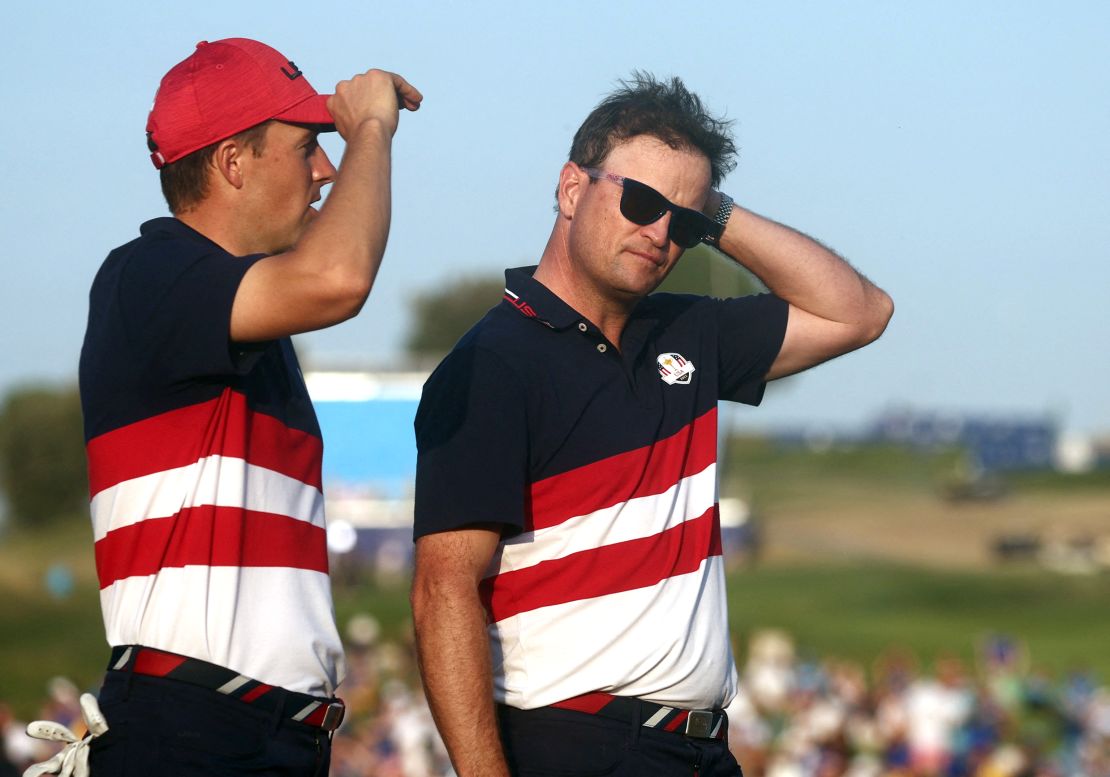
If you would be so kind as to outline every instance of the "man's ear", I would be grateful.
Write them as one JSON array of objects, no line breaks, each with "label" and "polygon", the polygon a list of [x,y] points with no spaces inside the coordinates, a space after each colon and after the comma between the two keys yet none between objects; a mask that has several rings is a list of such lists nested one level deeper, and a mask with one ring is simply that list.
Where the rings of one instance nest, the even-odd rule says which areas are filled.
[{"label": "man's ear", "polygon": [[234,188],[239,189],[243,187],[243,171],[242,167],[243,157],[251,152],[242,146],[231,137],[219,143],[212,157],[212,164],[216,169],[219,176]]},{"label": "man's ear", "polygon": [[568,162],[561,168],[557,190],[557,197],[559,212],[562,217],[572,219],[576,210],[578,201],[589,182],[589,178],[583,170],[572,162]]}]

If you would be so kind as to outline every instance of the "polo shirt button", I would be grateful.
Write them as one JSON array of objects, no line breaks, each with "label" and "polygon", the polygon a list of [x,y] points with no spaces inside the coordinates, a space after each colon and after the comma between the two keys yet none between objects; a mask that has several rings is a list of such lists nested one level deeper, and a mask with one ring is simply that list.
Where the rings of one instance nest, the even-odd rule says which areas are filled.
[{"label": "polo shirt button", "polygon": [[599,343],[597,346],[597,350],[601,353],[605,353],[607,349],[607,345],[603,343]]},{"label": "polo shirt button", "polygon": [[579,322],[578,327],[578,329],[582,332],[586,332],[588,328],[587,326],[588,325],[583,322]]}]

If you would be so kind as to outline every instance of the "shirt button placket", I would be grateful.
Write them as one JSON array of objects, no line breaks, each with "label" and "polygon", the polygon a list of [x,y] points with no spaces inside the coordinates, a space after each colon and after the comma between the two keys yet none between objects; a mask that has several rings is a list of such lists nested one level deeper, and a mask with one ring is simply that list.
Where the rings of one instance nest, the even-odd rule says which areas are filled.
[{"label": "shirt button placket", "polygon": [[[581,320],[577,325],[578,330],[585,334],[589,329],[588,324]],[[607,352],[608,348],[607,344],[603,343],[598,343],[596,346],[597,351],[603,354]]]}]

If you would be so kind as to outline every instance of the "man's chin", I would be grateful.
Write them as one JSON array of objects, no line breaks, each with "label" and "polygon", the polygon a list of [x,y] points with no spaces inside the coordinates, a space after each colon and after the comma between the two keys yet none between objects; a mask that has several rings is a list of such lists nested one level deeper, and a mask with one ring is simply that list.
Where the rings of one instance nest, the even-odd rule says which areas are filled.
[{"label": "man's chin", "polygon": [[618,287],[616,286],[612,289],[615,297],[622,298],[625,302],[633,304],[637,302],[651,293],[661,284],[663,278],[657,278],[650,281],[639,280],[636,282],[625,282]]},{"label": "man's chin", "polygon": [[643,297],[655,291],[667,277],[671,268],[654,267],[650,269],[643,267],[641,272],[630,274],[625,280],[622,291],[632,297]]}]

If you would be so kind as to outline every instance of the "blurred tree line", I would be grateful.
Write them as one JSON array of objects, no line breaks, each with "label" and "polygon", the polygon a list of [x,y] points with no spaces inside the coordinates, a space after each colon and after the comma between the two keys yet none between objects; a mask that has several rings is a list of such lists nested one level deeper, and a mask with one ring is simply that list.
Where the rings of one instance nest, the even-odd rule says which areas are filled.
[{"label": "blurred tree line", "polygon": [[8,517],[14,525],[30,527],[70,517],[87,509],[88,495],[81,410],[76,388],[27,387],[14,390],[7,395],[0,410],[0,484],[7,499]]}]

